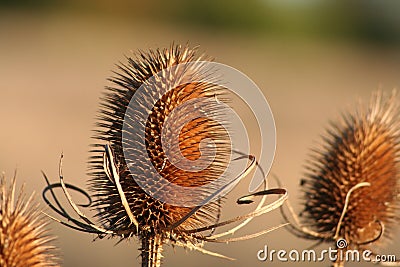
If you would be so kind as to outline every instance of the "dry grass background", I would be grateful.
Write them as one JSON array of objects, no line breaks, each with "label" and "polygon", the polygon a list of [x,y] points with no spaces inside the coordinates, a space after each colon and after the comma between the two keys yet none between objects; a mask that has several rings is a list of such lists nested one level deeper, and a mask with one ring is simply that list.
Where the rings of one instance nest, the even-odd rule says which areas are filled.
[{"label": "dry grass background", "polygon": [[[329,120],[338,118],[340,111],[353,107],[358,98],[368,101],[371,92],[379,88],[388,92],[395,87],[400,88],[400,49],[393,47],[364,46],[358,43],[333,42],[287,38],[272,38],[262,34],[257,36],[245,35],[233,32],[223,33],[182,27],[141,19],[134,23],[122,19],[93,16],[87,14],[11,12],[1,11],[0,16],[0,169],[11,175],[17,167],[19,182],[25,181],[28,189],[40,193],[45,185],[40,173],[41,168],[54,180],[57,176],[59,155],[64,152],[64,175],[68,182],[85,188],[87,178],[86,172],[89,146],[99,97],[115,64],[132,50],[169,46],[172,41],[200,45],[200,49],[215,57],[217,61],[239,69],[256,82],[267,98],[274,114],[277,128],[277,151],[272,171],[279,176],[289,191],[291,200],[300,211],[296,201],[300,195],[298,186],[309,149],[316,144]],[[259,238],[234,244],[220,244],[207,247],[238,259],[232,262],[193,252],[186,253],[183,249],[167,247],[165,254],[164,266],[282,266],[277,262],[269,263],[257,261],[256,252],[266,244],[273,249],[305,249],[313,243],[301,240],[282,229]],[[57,242],[61,249],[65,267],[80,266],[108,267],[113,266],[138,266],[138,245],[135,240],[114,246],[117,240],[100,240],[92,242],[94,236],[78,233],[54,223],[50,226],[59,237]],[[282,221],[279,212],[274,212],[253,223],[248,230],[255,230],[262,222],[271,227]],[[396,240],[384,251],[399,256],[400,240]],[[224,209],[224,217],[236,212],[236,206]],[[245,184],[239,189],[243,192],[248,188]],[[314,266],[328,266],[327,261]]]}]

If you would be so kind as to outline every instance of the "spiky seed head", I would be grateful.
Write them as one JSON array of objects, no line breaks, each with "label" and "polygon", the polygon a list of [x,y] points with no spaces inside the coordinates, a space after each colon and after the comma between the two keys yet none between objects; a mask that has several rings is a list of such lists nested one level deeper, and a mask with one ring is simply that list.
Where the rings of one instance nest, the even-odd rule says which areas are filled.
[{"label": "spiky seed head", "polygon": [[[211,83],[201,82],[190,82],[169,88],[182,75],[199,81],[211,72],[201,69],[203,60],[211,60],[197,55],[196,50],[180,46],[172,46],[168,49],[142,52],[118,66],[119,71],[110,80],[113,85],[107,88],[102,101],[95,146],[90,163],[94,177],[91,182],[91,190],[96,199],[95,206],[98,211],[97,215],[104,224],[115,229],[132,229],[132,235],[148,233],[163,235],[167,228],[180,220],[194,208],[184,207],[163,202],[149,195],[135,182],[135,178],[142,179],[150,189],[159,190],[158,180],[148,169],[146,161],[150,160],[151,164],[158,170],[157,176],[177,185],[187,187],[197,187],[208,183],[219,177],[224,171],[229,159],[230,149],[230,141],[227,132],[216,120],[202,117],[195,99],[212,98],[223,95],[223,88]],[[190,161],[202,158],[213,160],[208,167],[198,171],[189,171],[177,167],[170,162],[171,156],[167,157],[162,140],[162,132],[168,116],[183,104],[193,100],[195,104],[185,106],[180,112],[178,117],[168,125],[165,144],[176,144],[178,149],[171,157],[181,155]],[[134,111],[155,102],[149,114],[143,114],[147,120],[141,122],[145,129],[145,137],[139,135],[133,126],[125,131],[127,138],[126,142],[130,142],[133,148],[139,147],[144,138],[147,153],[138,152],[134,149],[124,152],[122,135],[124,120],[127,115],[128,104]],[[102,156],[106,142],[110,144],[114,154],[122,189],[125,195],[130,208],[139,225],[139,233],[137,233],[128,216],[115,185],[106,175]],[[205,205],[173,231],[202,226],[210,222],[215,222],[220,204],[213,202]],[[215,145],[215,154],[205,155],[201,151],[201,142],[205,139],[212,139]],[[182,68],[179,73],[163,74],[162,70],[189,62],[197,62],[194,67]],[[136,99],[132,107],[130,103],[141,86],[144,86],[144,96]],[[208,105],[208,113],[215,114],[222,111]],[[178,132],[178,138],[168,140],[168,133]],[[187,117],[194,115],[195,119],[186,122]],[[179,238],[185,239],[185,234],[181,233]],[[165,195],[173,195],[172,192],[164,192]],[[151,76],[155,78],[149,86]],[[127,167],[128,155],[130,168]]]},{"label": "spiky seed head", "polygon": [[[399,222],[398,210],[399,206],[400,178],[400,127],[398,97],[394,92],[390,100],[382,101],[382,93],[378,92],[372,98],[368,111],[360,110],[352,114],[346,114],[341,122],[334,124],[324,138],[322,147],[314,153],[312,158],[307,167],[308,171],[303,182],[305,205],[303,216],[307,225],[311,225],[314,231],[322,234],[329,242],[333,238],[345,238],[350,246],[354,248],[361,248],[360,244],[367,243],[379,237],[384,227],[383,236],[378,241],[386,240],[391,234],[390,228]],[[348,197],[347,207],[345,207],[346,197]],[[348,192],[353,188],[352,192]]]},{"label": "spiky seed head", "polygon": [[59,260],[56,255],[56,248],[51,244],[54,239],[49,233],[47,227],[47,221],[44,216],[40,211],[39,206],[32,201],[32,195],[28,200],[24,196],[23,187],[20,192],[14,204],[15,194],[15,178],[8,188],[6,184],[6,179],[2,176],[0,188],[0,200],[1,204],[0,209],[0,266],[5,267],[42,267],[59,266]]}]

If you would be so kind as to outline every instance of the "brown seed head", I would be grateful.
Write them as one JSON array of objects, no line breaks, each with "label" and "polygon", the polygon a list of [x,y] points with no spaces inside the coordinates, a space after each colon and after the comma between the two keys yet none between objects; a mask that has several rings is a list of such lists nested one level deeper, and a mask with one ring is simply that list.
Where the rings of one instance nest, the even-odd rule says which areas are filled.
[{"label": "brown seed head", "polygon": [[[111,80],[113,87],[107,87],[101,106],[97,139],[90,166],[94,171],[94,177],[91,183],[91,189],[96,198],[95,206],[98,210],[98,215],[104,224],[113,229],[132,229],[132,235],[164,235],[168,228],[188,214],[194,208],[172,205],[159,200],[146,193],[134,179],[140,179],[152,190],[173,198],[174,192],[160,190],[159,178],[164,179],[174,184],[185,187],[197,187],[208,183],[221,176],[229,160],[230,144],[228,133],[215,120],[201,116],[204,111],[197,107],[199,102],[222,94],[223,89],[211,83],[204,82],[189,82],[176,85],[176,80],[183,76],[191,80],[198,81],[211,74],[202,68],[202,58],[196,55],[196,51],[186,47],[174,46],[168,49],[143,52],[133,58],[128,58],[128,63],[118,65],[119,71]],[[139,234],[135,230],[121,201],[120,194],[105,173],[103,160],[104,146],[108,142],[113,151],[122,189],[133,215],[138,222]],[[219,204],[214,202],[205,205],[173,231],[179,233],[179,229],[188,229],[202,226],[215,221],[218,215]],[[176,167],[172,159],[181,155],[190,162],[198,160],[212,161],[207,167],[201,170],[192,171]],[[202,153],[201,141],[209,138],[214,142],[215,154]],[[198,62],[195,67],[187,67],[172,73],[162,73],[165,69],[188,62]],[[203,106],[209,115],[224,112],[212,105]],[[173,121],[169,121],[169,126],[165,127],[167,117],[183,106]],[[146,130],[142,136],[132,124],[139,121]],[[164,145],[175,145],[175,151],[167,157]],[[132,149],[123,151],[123,133],[127,135],[126,141]],[[148,115],[139,108],[155,103]],[[144,141],[146,150],[145,154],[137,149]],[[144,95],[137,99],[138,89],[143,86]],[[156,175],[150,171],[147,161],[157,170]],[[180,233],[179,238],[185,239],[186,234]],[[193,101],[191,105],[182,105]],[[142,116],[148,119],[141,121]],[[189,116],[195,118],[188,121]]]},{"label": "brown seed head", "polygon": [[306,225],[311,225],[313,231],[319,233],[328,241],[345,238],[351,248],[357,248],[376,239],[381,241],[390,236],[390,228],[398,222],[399,218],[398,214],[400,186],[400,127],[398,97],[395,93],[390,100],[381,101],[381,93],[377,93],[372,99],[368,110],[344,116],[342,122],[334,124],[328,132],[321,149],[315,152],[308,166],[308,173],[303,181],[305,204],[305,208],[303,214]]},{"label": "brown seed head", "polygon": [[[217,65],[197,55],[195,50],[179,46],[173,46],[168,49],[143,52],[118,65],[119,70],[111,80],[113,86],[107,87],[102,101],[92,156],[89,162],[92,176],[90,187],[94,201],[84,190],[64,182],[62,171],[62,156],[59,165],[60,183],[51,184],[45,176],[48,185],[43,192],[44,199],[50,208],[69,221],[56,220],[71,228],[85,232],[125,238],[137,235],[142,244],[141,255],[143,267],[159,267],[161,263],[162,244],[169,243],[225,258],[229,257],[203,249],[204,242],[231,242],[251,239],[282,227],[286,224],[239,237],[225,238],[248,224],[253,218],[267,213],[281,206],[287,198],[287,190],[279,188],[269,189],[264,181],[264,190],[243,196],[236,201],[238,205],[249,204],[260,198],[258,205],[251,212],[223,221],[219,220],[222,198],[235,184],[244,178],[258,165],[254,156],[232,150],[228,119],[231,109],[226,103],[228,81],[224,82]],[[101,226],[93,222],[79,209],[68,192],[68,188],[81,193],[90,200],[90,205],[96,209]],[[61,187],[65,196],[79,219],[75,219],[62,207],[53,189]],[[235,176],[231,174],[231,151],[239,155],[235,160],[248,159],[247,166]],[[214,230],[241,221],[241,223],[226,231],[214,234]],[[275,202],[266,204],[266,195],[281,195]],[[49,190],[55,204],[45,195]]]},{"label": "brown seed head", "polygon": [[47,223],[37,204],[32,204],[32,197],[27,200],[24,197],[22,188],[14,204],[15,191],[15,178],[8,189],[4,177],[2,177],[0,188],[0,200],[1,204],[0,211],[0,266],[5,267],[42,267],[59,266],[58,259],[55,255],[56,248],[50,244],[54,238],[50,236],[47,229]]}]

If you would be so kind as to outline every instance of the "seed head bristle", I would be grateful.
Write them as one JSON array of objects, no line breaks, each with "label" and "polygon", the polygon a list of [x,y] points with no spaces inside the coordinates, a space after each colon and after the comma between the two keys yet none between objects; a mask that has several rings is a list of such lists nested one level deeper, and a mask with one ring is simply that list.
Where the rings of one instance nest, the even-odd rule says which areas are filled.
[{"label": "seed head bristle", "polygon": [[15,187],[16,179],[14,178],[10,186],[7,188],[5,176],[1,177],[0,194],[0,200],[1,204],[0,209],[0,266],[5,267],[43,267],[60,266],[55,247],[51,244],[54,239],[49,233],[47,229],[47,222],[44,216],[40,211],[39,206],[32,201],[33,194],[29,199],[25,199],[23,187],[19,194],[14,204],[15,192]]},{"label": "seed head bristle", "polygon": [[361,108],[355,113],[345,115],[340,123],[333,124],[327,135],[323,139],[322,149],[315,150],[312,158],[307,167],[308,171],[302,183],[304,192],[305,206],[302,216],[306,225],[310,225],[313,231],[320,234],[327,241],[337,240],[341,238],[345,238],[350,248],[360,249],[367,243],[380,244],[391,236],[391,228],[399,222],[400,162],[400,128],[398,95],[394,92],[391,98],[387,100],[382,100],[382,93],[378,92],[372,97],[369,109],[365,111]]}]

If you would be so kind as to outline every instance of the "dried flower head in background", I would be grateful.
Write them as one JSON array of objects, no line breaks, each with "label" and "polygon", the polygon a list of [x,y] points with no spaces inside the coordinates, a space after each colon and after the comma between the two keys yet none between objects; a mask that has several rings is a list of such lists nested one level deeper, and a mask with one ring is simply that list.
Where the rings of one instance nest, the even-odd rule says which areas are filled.
[{"label": "dried flower head in background", "polygon": [[[345,114],[341,122],[333,124],[323,139],[323,143],[320,149],[316,150],[307,165],[307,175],[301,182],[304,192],[304,210],[301,214],[303,224],[309,228],[303,227],[297,220],[296,233],[302,236],[329,242],[335,241],[347,242],[338,244],[338,248],[363,250],[372,244],[376,252],[376,246],[391,237],[391,228],[399,223],[400,163],[400,117],[398,95],[394,92],[389,100],[382,100],[382,93],[378,92],[372,97],[368,111],[361,108],[354,113]],[[335,264],[343,264],[339,261]]]},{"label": "dried flower head in background", "polygon": [[[161,260],[162,245],[167,242],[218,256],[225,257],[205,250],[201,247],[205,241],[216,242],[226,242],[247,239],[266,233],[273,229],[269,229],[247,236],[224,239],[219,238],[233,233],[248,223],[252,218],[266,213],[280,206],[287,197],[285,189],[270,189],[243,197],[237,202],[241,204],[250,203],[255,196],[263,196],[255,209],[248,214],[221,222],[219,220],[223,200],[218,196],[232,184],[242,179],[257,165],[254,156],[241,155],[237,158],[248,159],[248,166],[238,175],[230,174],[225,172],[231,160],[232,149],[230,137],[226,127],[221,126],[221,121],[225,121],[225,106],[220,104],[226,89],[218,84],[218,77],[214,77],[213,71],[205,66],[211,59],[196,55],[196,50],[180,46],[172,46],[167,49],[138,53],[135,58],[129,58],[126,64],[119,64],[116,76],[110,79],[113,85],[106,88],[106,92],[102,100],[95,144],[90,162],[91,174],[90,190],[94,199],[93,205],[102,226],[96,225],[81,212],[71,199],[66,189],[74,187],[64,183],[60,170],[60,185],[73,208],[85,223],[75,220],[60,206],[56,207],[46,200],[53,209],[76,225],[72,228],[101,235],[118,236],[123,239],[136,235],[141,241],[142,266],[160,266]],[[241,220],[239,225],[226,232],[214,234],[215,229]],[[272,194],[281,196],[278,200],[265,206],[265,197]],[[46,191],[58,186],[56,184],[48,187]],[[205,142],[212,139],[212,144]]]},{"label": "dried flower head in background", "polygon": [[42,267],[59,266],[59,260],[56,255],[56,249],[51,243],[55,238],[48,233],[47,226],[47,222],[45,216],[41,212],[38,205],[34,203],[32,199],[33,195],[27,199],[25,197],[23,187],[20,191],[14,204],[15,196],[15,192],[16,178],[12,180],[11,185],[7,188],[5,176],[1,176],[0,195],[0,267]]}]

